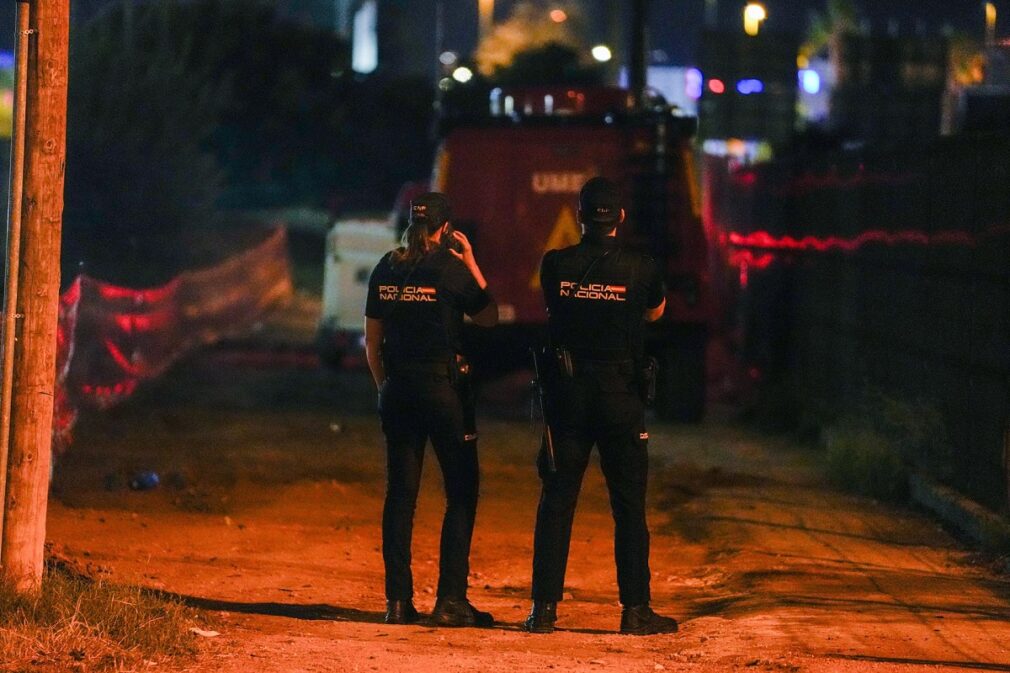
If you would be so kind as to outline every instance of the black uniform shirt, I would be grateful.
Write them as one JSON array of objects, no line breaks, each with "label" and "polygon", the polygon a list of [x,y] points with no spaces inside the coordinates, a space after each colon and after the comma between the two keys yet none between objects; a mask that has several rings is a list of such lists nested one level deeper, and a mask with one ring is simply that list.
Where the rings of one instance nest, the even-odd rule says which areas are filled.
[{"label": "black uniform shirt", "polygon": [[466,266],[446,249],[439,249],[426,255],[416,263],[393,264],[390,252],[382,258],[371,274],[365,312],[366,317],[382,320],[384,324],[383,355],[389,363],[443,360],[462,350],[460,334],[464,313],[472,316],[484,309],[490,302],[490,296],[479,287]]},{"label": "black uniform shirt", "polygon": [[585,239],[578,245],[546,253],[541,266],[541,281],[548,312],[550,333],[553,346],[569,348],[576,357],[597,360],[627,360],[640,358],[643,352],[643,327],[645,310],[659,307],[665,296],[665,289],[659,269],[651,257],[619,246],[615,238],[608,237],[603,240]]}]

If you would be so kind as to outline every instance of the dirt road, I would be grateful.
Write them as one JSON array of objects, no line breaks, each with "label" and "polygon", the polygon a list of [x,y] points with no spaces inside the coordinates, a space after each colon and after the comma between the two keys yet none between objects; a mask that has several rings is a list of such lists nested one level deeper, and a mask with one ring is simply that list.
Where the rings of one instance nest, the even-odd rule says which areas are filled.
[{"label": "dirt road", "polygon": [[[185,670],[213,673],[323,671],[726,671],[861,671],[1010,670],[1010,583],[972,565],[968,554],[926,517],[831,491],[823,485],[814,451],[752,435],[717,418],[696,429],[652,423],[650,502],[654,607],[683,621],[677,636],[625,637],[614,634],[619,620],[612,552],[612,526],[600,470],[591,467],[579,504],[567,583],[570,596],[560,607],[559,633],[537,637],[517,630],[528,608],[532,530],[538,486],[531,460],[536,439],[521,414],[522,384],[508,381],[485,391],[485,408],[498,410],[483,420],[481,446],[483,482],[472,560],[471,599],[495,614],[500,626],[492,630],[384,626],[379,524],[383,491],[383,456],[370,387],[361,372],[339,375],[319,371],[298,355],[241,353],[219,350],[184,364],[122,409],[83,420],[74,449],[61,461],[49,523],[50,537],[71,555],[113,579],[163,589],[205,610],[221,636],[206,641],[198,660],[182,664]],[[431,453],[413,543],[417,604],[426,613],[433,606],[442,495]],[[158,470],[163,486],[149,493],[128,490],[128,475],[144,467]]]}]

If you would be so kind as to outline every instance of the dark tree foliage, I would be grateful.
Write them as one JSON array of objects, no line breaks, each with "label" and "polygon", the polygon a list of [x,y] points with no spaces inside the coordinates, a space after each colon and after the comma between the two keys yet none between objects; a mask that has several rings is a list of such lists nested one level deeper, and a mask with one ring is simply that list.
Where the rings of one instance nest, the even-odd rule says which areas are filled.
[{"label": "dark tree foliage", "polygon": [[509,66],[497,68],[491,76],[485,77],[471,64],[475,77],[463,85],[449,80],[440,100],[443,121],[451,124],[454,120],[483,117],[488,114],[490,93],[497,87],[531,87],[560,85],[567,86],[602,86],[606,80],[603,66],[583,64],[576,49],[553,41],[546,45],[517,52]]},{"label": "dark tree foliage", "polygon": [[444,78],[441,84],[442,90],[439,101],[440,122],[444,124],[456,120],[472,118],[482,118],[488,114],[490,93],[497,85],[496,81],[482,74],[475,63],[464,61],[459,64],[470,68],[473,73],[472,79],[464,84],[459,83],[448,77]]},{"label": "dark tree foliage", "polygon": [[553,42],[546,45],[517,53],[509,66],[497,69],[492,79],[497,85],[526,86],[555,85],[560,84],[578,86],[599,85],[603,83],[605,74],[602,66],[583,64],[576,49],[569,46]]},{"label": "dark tree foliage", "polygon": [[185,61],[192,44],[160,29],[162,9],[135,13],[131,26],[124,26],[123,13],[118,8],[79,28],[72,41],[64,238],[64,277],[74,276],[81,262],[86,272],[109,279],[156,284],[172,274],[183,261],[181,242],[187,224],[212,224],[222,176],[214,157],[203,145],[212,133],[225,95],[224,87],[202,72],[193,72]]},{"label": "dark tree foliage", "polygon": [[134,5],[129,13],[118,2],[75,31],[72,49],[65,255],[65,270],[72,275],[79,260],[92,275],[135,283],[161,282],[187,263],[194,234],[214,227],[222,208],[246,209],[294,205],[388,209],[402,183],[430,172],[433,91],[426,81],[357,77],[350,71],[347,45],[330,31],[278,18],[273,3],[257,0],[155,0]]},{"label": "dark tree foliage", "polygon": [[278,18],[273,4],[255,0],[199,0],[183,3],[174,1],[168,31],[192,40],[188,66],[194,71],[207,71],[215,81],[227,83],[230,92],[211,143],[228,174],[225,205],[242,208],[319,201],[338,178],[337,125],[341,116],[343,81],[348,72],[349,56],[347,45],[330,31]]},{"label": "dark tree foliage", "polygon": [[389,209],[404,182],[428,178],[431,172],[434,149],[434,92],[431,83],[423,78],[374,77],[359,81],[347,80],[344,96],[345,103],[336,122],[335,131],[338,146],[336,158],[340,163],[339,183],[342,187],[341,192],[333,194],[335,209]]}]

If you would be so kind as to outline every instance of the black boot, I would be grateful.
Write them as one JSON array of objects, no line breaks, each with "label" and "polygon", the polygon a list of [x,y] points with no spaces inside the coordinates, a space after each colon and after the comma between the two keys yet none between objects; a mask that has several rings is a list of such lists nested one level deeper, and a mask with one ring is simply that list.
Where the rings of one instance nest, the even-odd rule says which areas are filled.
[{"label": "black boot", "polygon": [[539,601],[534,601],[529,615],[523,625],[525,631],[532,633],[550,633],[554,631],[557,617],[557,606],[556,602]]},{"label": "black boot", "polygon": [[677,632],[678,624],[675,619],[657,614],[646,604],[635,606],[625,606],[622,612],[620,631],[622,634],[639,635],[646,635]]},{"label": "black boot", "polygon": [[386,624],[395,624],[402,625],[416,623],[420,616],[410,600],[387,600],[387,608],[384,620]]},{"label": "black boot", "polygon": [[437,626],[456,627],[476,627],[487,628],[493,626],[494,620],[490,613],[477,610],[467,599],[453,599],[439,597],[436,602],[431,618],[433,624]]}]

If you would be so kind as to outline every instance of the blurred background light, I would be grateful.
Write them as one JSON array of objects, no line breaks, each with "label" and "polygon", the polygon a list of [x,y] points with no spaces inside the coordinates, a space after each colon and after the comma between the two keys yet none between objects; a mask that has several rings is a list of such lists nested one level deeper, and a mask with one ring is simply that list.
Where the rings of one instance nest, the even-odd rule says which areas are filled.
[{"label": "blurred background light", "polygon": [[742,79],[737,84],[737,90],[740,94],[745,95],[760,93],[764,92],[764,86],[762,81],[758,79]]},{"label": "blurred background light", "polygon": [[744,10],[744,29],[747,34],[751,36],[759,35],[760,25],[767,17],[767,12],[765,7],[759,3],[749,3]]},{"label": "blurred background light", "polygon": [[597,61],[602,63],[610,61],[612,58],[612,50],[607,46],[602,44],[593,47],[591,52],[594,59]]},{"label": "blurred background light", "polygon": [[356,72],[363,74],[368,74],[377,70],[379,57],[377,28],[378,22],[378,8],[376,0],[369,0],[362,4],[355,16],[352,49],[352,69]]},{"label": "blurred background light", "polygon": [[465,66],[460,66],[454,70],[452,76],[457,82],[465,84],[472,80],[473,76],[473,71],[469,68]]},{"label": "blurred background light", "polygon": [[804,69],[799,71],[799,78],[801,87],[806,93],[813,94],[819,93],[821,89],[821,80],[820,76],[816,71],[809,69]]},{"label": "blurred background light", "polygon": [[484,39],[490,35],[494,24],[494,0],[478,0],[479,30],[480,39]]},{"label": "blurred background light", "polygon": [[[15,56],[13,52],[7,51],[0,51],[0,139],[11,139],[13,124],[13,117]],[[0,166],[0,175],[3,175],[5,169]]]},{"label": "blurred background light", "polygon": [[445,66],[450,66],[454,64],[458,61],[458,56],[455,52],[451,51],[445,51],[440,54],[439,59],[440,63]]},{"label": "blurred background light", "polygon": [[725,92],[725,86],[724,82],[718,79],[711,79],[708,83],[708,87],[711,92],[715,94],[721,94]]},{"label": "blurred background light", "polygon": [[556,23],[561,23],[565,22],[568,18],[567,13],[562,9],[558,8],[551,11],[549,15],[552,21]]},{"label": "blurred background light", "polygon": [[703,90],[703,74],[698,68],[689,68],[685,74],[685,93],[690,98],[696,100],[701,98]]}]

